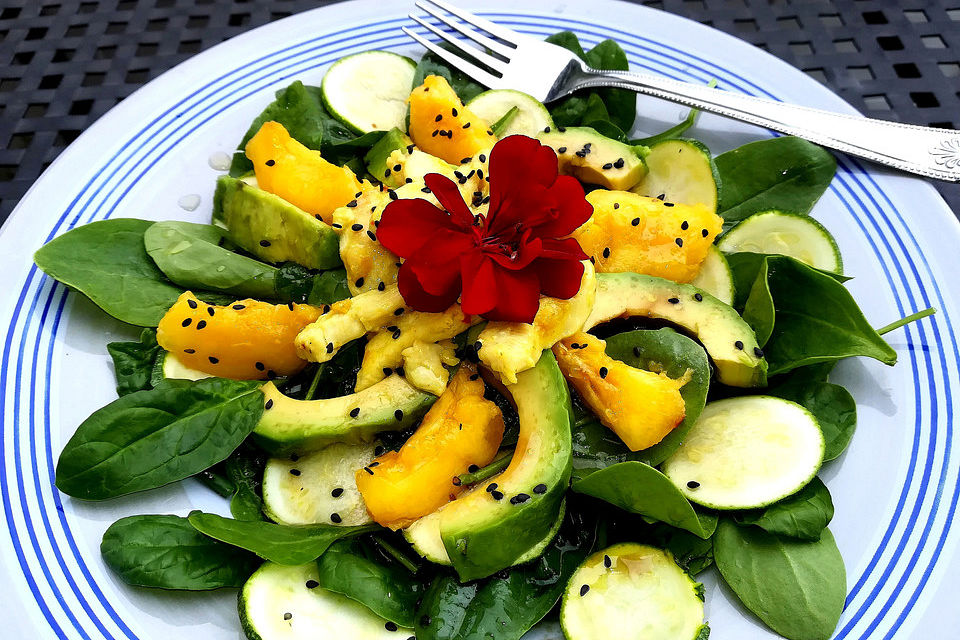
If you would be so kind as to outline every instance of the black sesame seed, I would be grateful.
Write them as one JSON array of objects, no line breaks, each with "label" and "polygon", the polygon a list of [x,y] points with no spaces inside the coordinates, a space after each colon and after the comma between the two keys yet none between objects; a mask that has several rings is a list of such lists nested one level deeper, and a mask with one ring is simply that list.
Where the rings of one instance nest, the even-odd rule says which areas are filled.
[{"label": "black sesame seed", "polygon": [[343,488],[337,487],[339,488],[335,488],[331,491],[331,495],[334,499],[339,497],[343,494],[344,490]]},{"label": "black sesame seed", "polygon": [[702,229],[701,233],[702,235],[702,237],[708,237],[709,233],[710,232],[706,229]]},{"label": "black sesame seed", "polygon": [[613,163],[605,163],[602,167],[603,170],[609,170],[613,168]]},{"label": "black sesame seed", "polygon": [[384,178],[386,178],[390,176],[391,174],[391,169],[389,168],[387,168],[384,173]]},{"label": "black sesame seed", "polygon": [[182,327],[187,327],[192,323],[192,319],[191,318],[187,318],[182,321]]},{"label": "black sesame seed", "polygon": [[681,230],[686,230],[689,228],[689,224],[688,221],[683,221],[681,225]]},{"label": "black sesame seed", "polygon": [[614,164],[614,167],[618,169],[623,168],[623,167],[625,163],[623,158],[619,158]]},{"label": "black sesame seed", "polygon": [[664,202],[664,207],[673,207],[675,206],[674,203],[670,202]]},{"label": "black sesame seed", "polygon": [[187,302],[188,306],[192,309],[197,309],[198,305],[198,303],[194,300],[189,300],[188,298]]},{"label": "black sesame seed", "polygon": [[738,340],[734,343],[735,348],[739,350],[743,350],[744,348],[744,344],[742,341]]},{"label": "black sesame seed", "polygon": [[272,370],[268,370],[267,373],[267,379],[272,380],[276,378],[276,373]]},{"label": "black sesame seed", "polygon": [[350,417],[355,418],[359,415],[360,409],[359,407],[355,407],[349,412]]},{"label": "black sesame seed", "polygon": [[601,378],[601,379],[605,379],[608,374],[608,369],[605,367],[601,367],[598,372]]},{"label": "black sesame seed", "polygon": [[478,340],[473,344],[475,351],[479,352],[480,349],[481,351],[482,345],[482,341]]},{"label": "black sesame seed", "polygon": [[331,354],[329,353],[333,353],[334,349],[334,344],[331,342],[326,345],[326,353]]},{"label": "black sesame seed", "polygon": [[315,219],[320,220],[322,220],[322,216],[321,218],[320,214],[314,214]]},{"label": "black sesame seed", "polygon": [[482,162],[486,162],[486,158],[485,154],[481,153],[478,157],[481,163]]},{"label": "black sesame seed", "polygon": [[680,302],[679,298],[675,297],[672,297],[668,299],[668,302],[672,304],[677,304]]},{"label": "black sesame seed", "polygon": [[406,149],[407,150],[407,154],[411,154],[415,147],[415,145],[411,144],[412,145],[408,145]]},{"label": "black sesame seed", "polygon": [[548,126],[544,128],[544,133],[550,133],[552,127]]},{"label": "black sesame seed", "polygon": [[197,330],[201,330],[206,327],[207,324],[205,320],[201,320],[197,323],[196,328]]},{"label": "black sesame seed", "polygon": [[575,155],[580,158],[584,158],[587,155],[588,151],[582,149],[582,150],[575,152]]},{"label": "black sesame seed", "polygon": [[288,302],[287,306],[290,311],[295,311],[293,302]]},{"label": "black sesame seed", "polygon": [[380,462],[376,461],[372,462],[368,465],[371,469],[372,468],[379,466]]},{"label": "black sesame seed", "polygon": [[266,240],[260,240],[259,242],[260,246],[264,247],[268,247],[272,245],[271,244],[270,241]]},{"label": "black sesame seed", "polygon": [[305,583],[305,587],[308,589],[314,589],[318,587],[319,587],[319,583],[317,581],[313,580],[309,580]]},{"label": "black sesame seed", "polygon": [[330,517],[330,520],[334,523],[338,524],[342,522],[342,520],[341,516],[337,513],[332,513]]},{"label": "black sesame seed", "polygon": [[361,277],[362,278],[358,278],[355,282],[355,286],[358,288],[362,287],[365,281],[365,279]]},{"label": "black sesame seed", "polygon": [[605,259],[610,257],[611,252],[609,248],[610,247],[608,247],[603,250],[602,254]]},{"label": "black sesame seed", "polygon": [[374,475],[374,471],[369,467],[363,467],[363,470],[370,475]]},{"label": "black sesame seed", "polygon": [[700,485],[700,483],[696,481],[691,480],[686,483],[688,488],[693,489],[697,489]]},{"label": "black sesame seed", "polygon": [[469,378],[470,381],[476,381],[478,378],[479,380],[479,374],[475,373],[469,376]]},{"label": "black sesame seed", "polygon": [[462,481],[460,480],[459,476],[453,476],[452,480],[452,484],[455,486],[460,486],[462,485]]},{"label": "black sesame seed", "polygon": [[610,568],[612,565],[612,561],[608,554],[607,556],[605,553],[603,563],[606,568]]},{"label": "black sesame seed", "polygon": [[325,304],[322,310],[323,315],[324,314],[329,313],[330,309],[331,311],[331,307],[329,304]]},{"label": "black sesame seed", "polygon": [[396,329],[392,334],[392,339],[396,340],[400,337],[401,333],[401,329]]},{"label": "black sesame seed", "polygon": [[486,492],[490,493],[496,490],[499,484],[495,483],[490,483],[486,488]]},{"label": "black sesame seed", "polygon": [[387,631],[394,632],[398,630],[398,626],[393,622],[391,621],[387,621],[384,626]]},{"label": "black sesame seed", "polygon": [[464,129],[466,129],[470,127],[472,123],[470,122],[468,122],[461,127]]},{"label": "black sesame seed", "polygon": [[395,316],[399,316],[403,314],[404,312],[404,307],[403,309],[402,307],[395,310],[394,313]]},{"label": "black sesame seed", "polygon": [[561,133],[562,133],[566,132],[566,128],[564,127],[557,127],[557,131]]},{"label": "black sesame seed", "polygon": [[405,185],[406,184],[411,184],[413,181],[413,179],[408,177],[404,180]]},{"label": "black sesame seed", "polygon": [[492,490],[494,491],[491,491],[491,495],[494,499],[499,501],[499,500],[503,499],[504,495],[502,492],[496,490]]},{"label": "black sesame seed", "polygon": [[694,295],[694,299],[698,302],[702,302],[703,298],[702,294],[700,293],[695,293]]},{"label": "black sesame seed", "polygon": [[662,201],[665,199],[665,193],[662,193],[658,195],[657,198],[658,199]]},{"label": "black sesame seed", "polygon": [[398,199],[399,197],[396,193],[396,192],[391,190],[388,193],[389,198],[394,201]]},{"label": "black sesame seed", "polygon": [[763,350],[759,347],[755,347],[754,349],[754,353],[757,358],[761,358],[765,355],[764,354]]},{"label": "black sesame seed", "polygon": [[682,248],[683,244],[683,242],[682,238],[679,238],[679,237],[675,239],[675,244],[676,242],[677,246]]},{"label": "black sesame seed", "polygon": [[265,162],[266,166],[273,166],[276,164],[274,159],[269,159]]},{"label": "black sesame seed", "polygon": [[217,364],[219,363],[219,359],[218,358],[213,356],[209,356],[208,359],[211,364]]},{"label": "black sesame seed", "polygon": [[289,470],[290,475],[297,476],[297,477],[301,475],[301,471],[299,469],[293,468]]},{"label": "black sesame seed", "polygon": [[487,135],[494,136],[493,131],[488,129],[487,132],[486,130]]},{"label": "black sesame seed", "polygon": [[385,447],[382,445],[377,445],[374,450],[374,455],[377,457],[382,456],[385,451]]},{"label": "black sesame seed", "polygon": [[547,485],[542,483],[540,483],[534,487],[533,492],[536,494],[542,495],[542,494],[546,493],[547,489]]},{"label": "black sesame seed", "polygon": [[377,287],[378,291],[382,291],[381,292],[385,290],[385,284],[382,280],[378,285]]},{"label": "black sesame seed", "polygon": [[434,130],[431,135],[431,137],[435,137],[441,132],[438,130]]},{"label": "black sesame seed", "polygon": [[377,237],[376,236],[372,231],[368,230],[367,230],[366,234],[371,240],[375,242],[377,241]]},{"label": "black sesame seed", "polygon": [[592,256],[590,258],[591,263],[594,264],[595,264],[595,258],[596,257]]},{"label": "black sesame seed", "polygon": [[475,473],[479,470],[479,466],[475,464],[471,464],[468,468],[468,473]]},{"label": "black sesame seed", "polygon": [[298,454],[294,453],[289,456],[289,458],[292,462],[296,462],[299,461],[300,457]]},{"label": "black sesame seed", "polygon": [[631,224],[633,226],[638,226],[640,222],[640,218],[639,217],[632,219]]},{"label": "black sesame seed", "polygon": [[357,200],[354,199],[347,203],[345,206],[349,208],[353,208],[357,207]]},{"label": "black sesame seed", "polygon": [[285,620],[289,620],[293,618],[292,613],[286,612],[288,613],[284,613],[283,618]]},{"label": "black sesame seed", "polygon": [[566,153],[567,149],[568,148],[564,146],[558,148],[557,151],[560,154]]},{"label": "black sesame seed", "polygon": [[393,168],[394,171],[398,172],[402,169],[402,165],[400,164],[395,164]]},{"label": "black sesame seed", "polygon": [[435,122],[440,122],[442,119],[442,114],[438,114],[435,118]]},{"label": "black sesame seed", "polygon": [[460,160],[460,164],[465,164],[471,161],[472,159],[472,157],[465,157]]},{"label": "black sesame seed", "polygon": [[394,416],[397,421],[401,421],[403,419],[404,415],[403,411],[401,409],[397,409],[394,413]]},{"label": "black sesame seed", "polygon": [[266,410],[270,410],[274,405],[274,400],[272,399],[268,399],[265,404],[265,408]]},{"label": "black sesame seed", "polygon": [[619,209],[620,205],[619,203],[614,203],[613,208],[615,210]]},{"label": "black sesame seed", "polygon": [[354,231],[359,231],[363,229],[363,225],[358,223],[351,225],[351,229]]},{"label": "black sesame seed", "polygon": [[430,187],[425,187],[421,188],[421,190],[423,193],[427,193],[427,194],[431,193],[431,190],[428,188]]},{"label": "black sesame seed", "polygon": [[516,505],[521,504],[525,502],[530,499],[529,495],[524,493],[520,493],[510,498],[510,503]]},{"label": "black sesame seed", "polygon": [[234,304],[236,305],[232,305],[232,309],[237,310],[241,310],[245,308],[245,305],[241,304]]},{"label": "black sesame seed", "polygon": [[590,589],[589,585],[585,584],[581,586],[579,593],[581,597],[585,596],[588,593]]},{"label": "black sesame seed", "polygon": [[196,350],[191,348],[183,349],[184,353],[191,354],[195,354],[196,352]]},{"label": "black sesame seed", "polygon": [[[331,226],[336,229],[341,229],[342,227],[342,225],[338,223],[332,223]],[[318,218],[319,220],[319,216],[317,216]]]}]

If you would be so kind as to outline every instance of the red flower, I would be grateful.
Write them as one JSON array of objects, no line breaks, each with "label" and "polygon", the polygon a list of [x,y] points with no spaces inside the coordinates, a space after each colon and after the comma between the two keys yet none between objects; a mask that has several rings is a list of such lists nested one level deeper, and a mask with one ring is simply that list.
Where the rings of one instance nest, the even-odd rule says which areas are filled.
[{"label": "red flower", "polygon": [[580,261],[588,258],[574,238],[565,238],[588,219],[593,211],[578,180],[569,176],[558,176],[557,158],[553,150],[526,136],[513,135],[497,143],[491,151],[489,165],[490,201],[487,217],[475,219],[454,182],[439,174],[428,174],[424,180],[444,209],[421,199],[394,200],[384,209],[377,232],[381,244],[405,260],[399,270],[398,285],[405,302],[416,310],[431,312],[443,311],[460,298],[463,312],[492,320],[532,322],[539,307],[540,294],[567,300],[578,292],[584,268]]}]

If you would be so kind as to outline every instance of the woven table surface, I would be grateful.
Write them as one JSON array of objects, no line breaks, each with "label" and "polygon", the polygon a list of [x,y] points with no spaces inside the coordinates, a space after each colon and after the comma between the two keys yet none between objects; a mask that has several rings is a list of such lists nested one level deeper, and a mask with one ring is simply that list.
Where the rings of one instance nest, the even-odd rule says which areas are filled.
[{"label": "woven table surface", "polygon": [[[200,51],[257,26],[332,2],[320,0],[276,0],[272,2],[235,0],[0,0],[0,222],[4,221],[23,194],[59,153],[93,122],[143,84]],[[691,18],[741,38],[772,53],[820,81],[869,116],[922,125],[960,128],[960,0],[655,0],[642,4]],[[960,185],[935,183],[956,214],[960,214]]]}]

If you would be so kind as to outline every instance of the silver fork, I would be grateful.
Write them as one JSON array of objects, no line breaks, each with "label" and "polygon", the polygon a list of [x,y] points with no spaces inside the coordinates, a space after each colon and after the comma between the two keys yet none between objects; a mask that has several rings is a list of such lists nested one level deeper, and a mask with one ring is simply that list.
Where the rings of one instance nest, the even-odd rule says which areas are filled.
[{"label": "silver fork", "polygon": [[619,87],[654,96],[803,138],[821,145],[912,173],[947,181],[960,182],[960,131],[904,124],[827,111],[732,93],[727,91],[682,82],[644,73],[592,69],[566,49],[514,31],[472,14],[441,0],[416,1],[418,7],[447,27],[479,46],[456,37],[416,15],[409,16],[428,31],[486,67],[482,68],[406,27],[402,30],[420,44],[479,82],[491,88],[507,88],[521,90],[544,102],[550,102],[580,89],[595,87]]}]

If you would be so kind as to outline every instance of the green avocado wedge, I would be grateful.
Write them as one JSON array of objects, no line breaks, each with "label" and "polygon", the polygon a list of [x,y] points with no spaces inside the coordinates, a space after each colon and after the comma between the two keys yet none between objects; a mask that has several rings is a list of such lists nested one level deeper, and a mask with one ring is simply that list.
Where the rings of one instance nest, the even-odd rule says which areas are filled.
[{"label": "green avocado wedge", "polygon": [[224,224],[230,237],[237,245],[261,259],[271,263],[292,261],[312,269],[327,269],[340,266],[339,247],[339,237],[333,228],[320,220],[275,195],[239,179],[223,176],[218,179],[214,197],[213,219]]},{"label": "green avocado wedge", "polygon": [[508,386],[518,410],[520,429],[517,451],[506,470],[445,507],[440,522],[440,534],[449,557],[462,582],[485,577],[516,563],[529,548],[544,538],[557,521],[570,478],[572,448],[571,439],[572,407],[568,388],[552,353],[546,350],[535,367],[519,374],[517,383]]},{"label": "green avocado wedge", "polygon": [[586,330],[613,319],[635,316],[642,316],[669,321],[701,341],[716,368],[718,382],[735,387],[756,387],[766,385],[767,364],[753,331],[733,308],[692,285],[677,283],[657,277],[626,272],[622,273],[597,273],[596,303],[584,326]]},{"label": "green avocado wedge", "polygon": [[298,400],[285,396],[270,382],[262,387],[265,398],[265,406],[263,414],[253,433],[256,443],[275,456],[314,451],[337,442],[372,442],[377,432],[400,430],[412,425],[425,413],[437,398],[413,387],[400,375],[392,375],[361,392],[333,398],[317,400]]}]

